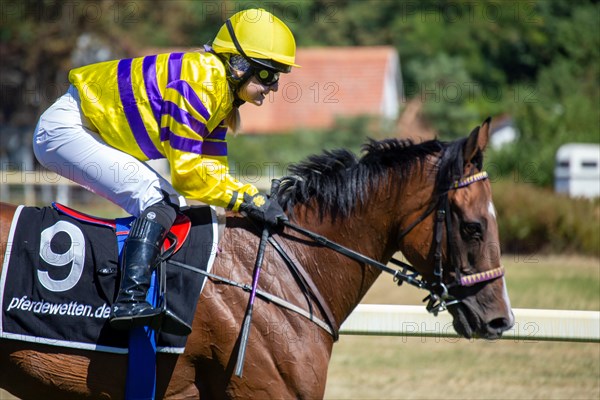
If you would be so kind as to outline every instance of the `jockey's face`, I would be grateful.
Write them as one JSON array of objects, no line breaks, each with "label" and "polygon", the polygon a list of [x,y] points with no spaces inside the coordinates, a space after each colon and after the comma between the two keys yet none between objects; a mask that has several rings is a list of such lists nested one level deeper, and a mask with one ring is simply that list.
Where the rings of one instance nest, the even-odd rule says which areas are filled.
[{"label": "jockey's face", "polygon": [[246,82],[240,87],[238,91],[238,95],[240,99],[258,106],[262,105],[265,98],[270,91],[276,92],[278,89],[278,81],[271,85],[266,85],[259,82],[257,78],[254,76]]}]

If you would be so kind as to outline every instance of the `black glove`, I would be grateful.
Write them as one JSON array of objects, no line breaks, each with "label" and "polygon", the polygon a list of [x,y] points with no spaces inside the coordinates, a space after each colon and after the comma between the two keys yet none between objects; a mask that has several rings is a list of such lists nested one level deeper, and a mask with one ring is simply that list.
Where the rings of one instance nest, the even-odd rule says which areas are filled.
[{"label": "black glove", "polygon": [[244,213],[250,218],[261,223],[266,223],[272,226],[277,226],[280,222],[289,220],[288,219],[280,205],[276,202],[270,200],[264,193],[258,193],[252,196],[245,193],[243,203],[240,205],[239,210]]}]

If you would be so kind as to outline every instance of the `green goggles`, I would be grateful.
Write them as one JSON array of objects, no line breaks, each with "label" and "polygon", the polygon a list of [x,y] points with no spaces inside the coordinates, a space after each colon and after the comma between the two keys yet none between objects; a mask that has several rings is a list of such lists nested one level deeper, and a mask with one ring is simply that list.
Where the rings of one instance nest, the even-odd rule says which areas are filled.
[{"label": "green goggles", "polygon": [[263,68],[254,70],[254,75],[260,83],[266,86],[270,86],[275,84],[278,82],[280,74],[279,72],[274,71],[267,69]]}]

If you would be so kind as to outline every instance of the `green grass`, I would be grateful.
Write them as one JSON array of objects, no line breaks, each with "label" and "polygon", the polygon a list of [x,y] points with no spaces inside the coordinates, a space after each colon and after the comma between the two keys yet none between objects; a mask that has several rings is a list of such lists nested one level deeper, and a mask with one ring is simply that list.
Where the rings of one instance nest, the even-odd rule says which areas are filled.
[{"label": "green grass", "polygon": [[[343,336],[335,346],[329,370],[326,399],[596,399],[600,398],[600,343],[570,343],[500,340],[491,342],[448,338],[424,338]],[[508,256],[503,257],[509,294],[514,308],[535,308],[600,310],[600,259],[570,256]],[[362,301],[367,303],[420,304],[424,293],[409,287],[396,288],[389,277],[382,276]]]},{"label": "green grass", "polygon": [[428,338],[368,338],[345,335],[336,346],[328,377],[326,399],[537,399],[596,399],[599,393],[599,344],[541,342],[537,343],[499,341],[495,342],[472,342],[464,340],[453,342]]},{"label": "green grass", "polygon": [[577,257],[546,256],[542,258],[533,256],[527,257],[512,256],[514,257],[505,257],[505,263],[507,270],[507,282],[512,303],[514,307],[525,308],[600,310],[600,259]]}]

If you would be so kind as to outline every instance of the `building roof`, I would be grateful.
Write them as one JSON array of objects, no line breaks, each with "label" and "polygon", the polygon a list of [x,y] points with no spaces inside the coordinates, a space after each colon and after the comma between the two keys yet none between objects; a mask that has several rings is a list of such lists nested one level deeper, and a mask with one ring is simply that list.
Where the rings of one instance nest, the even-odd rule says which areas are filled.
[{"label": "building roof", "polygon": [[294,68],[291,73],[281,75],[278,92],[270,94],[260,108],[250,105],[245,105],[240,108],[242,120],[242,131],[250,133],[279,133],[304,128],[321,129],[331,127],[335,122],[336,118],[363,115],[379,116],[391,120],[396,120],[402,93],[398,56],[394,47],[345,47],[301,48],[297,49],[296,62],[302,68]]}]

